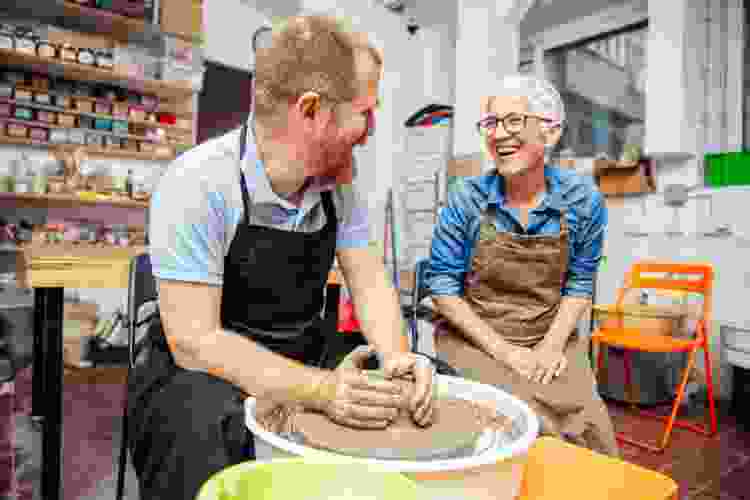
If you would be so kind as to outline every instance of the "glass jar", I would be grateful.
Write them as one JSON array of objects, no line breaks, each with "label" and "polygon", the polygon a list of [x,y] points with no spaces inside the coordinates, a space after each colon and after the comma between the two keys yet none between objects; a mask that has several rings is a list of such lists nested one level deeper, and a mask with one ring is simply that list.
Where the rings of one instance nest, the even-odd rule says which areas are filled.
[{"label": "glass jar", "polygon": [[4,25],[0,25],[0,49],[13,50],[15,40],[14,31],[11,26]]},{"label": "glass jar", "polygon": [[12,172],[10,165],[6,162],[0,162],[0,192],[13,192],[14,190],[15,178]]},{"label": "glass jar", "polygon": [[96,61],[96,57],[93,49],[83,48],[78,49],[77,59],[78,63],[86,65],[94,65]]},{"label": "glass jar", "polygon": [[121,193],[125,193],[127,188],[127,172],[122,167],[118,166],[111,166],[112,188],[114,192]]},{"label": "glass jar", "polygon": [[111,226],[112,234],[112,241],[114,245],[121,246],[128,246],[129,242],[129,237],[128,226],[124,224],[116,224]]},{"label": "glass jar", "polygon": [[96,61],[96,65],[102,68],[107,69],[112,69],[114,65],[114,61],[112,51],[108,49],[100,49],[95,52]]},{"label": "glass jar", "polygon": [[15,34],[15,50],[20,53],[33,56],[36,55],[36,40],[32,31],[26,28],[17,28]]},{"label": "glass jar", "polygon": [[32,169],[33,173],[31,185],[31,189],[33,193],[42,195],[47,192],[47,176],[45,170],[44,164],[36,163]]},{"label": "glass jar", "polygon": [[22,219],[17,227],[15,237],[16,235],[16,240],[19,244],[30,243],[33,237],[33,225],[29,219]]},{"label": "glass jar", "polygon": [[111,225],[103,226],[101,233],[100,240],[107,243],[111,245],[115,245],[115,238],[113,229]]}]

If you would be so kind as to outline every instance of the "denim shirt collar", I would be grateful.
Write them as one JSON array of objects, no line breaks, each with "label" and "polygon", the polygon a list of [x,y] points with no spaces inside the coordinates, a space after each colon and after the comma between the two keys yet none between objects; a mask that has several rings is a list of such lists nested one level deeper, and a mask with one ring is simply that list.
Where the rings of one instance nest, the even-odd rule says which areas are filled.
[{"label": "denim shirt collar", "polygon": [[[561,213],[563,208],[560,179],[556,172],[552,167],[545,165],[545,181],[547,185],[547,195],[544,197],[541,206],[534,210],[542,212],[548,209]],[[505,202],[505,179],[494,170],[487,174],[485,186],[487,195],[488,205],[493,205],[497,207],[503,207]]]}]

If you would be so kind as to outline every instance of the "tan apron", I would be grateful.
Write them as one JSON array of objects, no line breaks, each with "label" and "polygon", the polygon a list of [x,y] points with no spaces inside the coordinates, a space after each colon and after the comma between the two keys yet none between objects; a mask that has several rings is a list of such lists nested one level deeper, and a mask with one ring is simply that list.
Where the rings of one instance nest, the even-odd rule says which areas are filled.
[{"label": "tan apron", "polygon": [[[530,348],[535,346],[547,333],[558,311],[568,266],[568,231],[565,210],[561,217],[560,235],[520,235],[508,232],[498,232],[494,226],[495,209],[492,205],[483,216],[471,271],[466,277],[465,298],[475,312],[509,343]],[[596,383],[588,358],[587,339],[581,339],[575,331],[566,347],[567,367],[561,375],[545,385],[528,380],[475,346],[443,320],[436,329],[435,344],[440,357],[458,369],[466,378],[496,386],[525,401],[540,418],[540,434],[554,436],[607,455],[618,456],[619,452],[611,420],[605,406],[596,389]]]}]

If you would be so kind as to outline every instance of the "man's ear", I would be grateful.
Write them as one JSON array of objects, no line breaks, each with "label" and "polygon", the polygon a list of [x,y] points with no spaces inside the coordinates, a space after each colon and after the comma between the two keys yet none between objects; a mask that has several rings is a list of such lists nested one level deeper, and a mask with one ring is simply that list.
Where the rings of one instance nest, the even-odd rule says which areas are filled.
[{"label": "man's ear", "polygon": [[300,113],[306,118],[315,118],[320,111],[321,107],[321,102],[320,95],[314,92],[308,91],[303,94],[297,101],[295,106]]},{"label": "man's ear", "polygon": [[561,139],[562,133],[562,125],[558,125],[551,127],[544,127],[542,132],[545,140],[545,144],[550,148],[551,148],[557,145]]}]

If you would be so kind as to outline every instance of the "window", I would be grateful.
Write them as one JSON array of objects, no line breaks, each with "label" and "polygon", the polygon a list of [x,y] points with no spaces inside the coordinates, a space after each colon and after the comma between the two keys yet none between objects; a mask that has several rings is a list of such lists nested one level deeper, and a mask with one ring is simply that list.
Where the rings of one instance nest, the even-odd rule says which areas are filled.
[{"label": "window", "polygon": [[603,154],[615,159],[621,156],[626,145],[643,147],[645,115],[646,45],[648,30],[646,23],[641,24],[578,43],[550,50],[545,53],[545,69],[548,78],[559,90],[566,106],[567,122],[565,131],[556,152],[569,151],[578,156],[591,156]]}]

